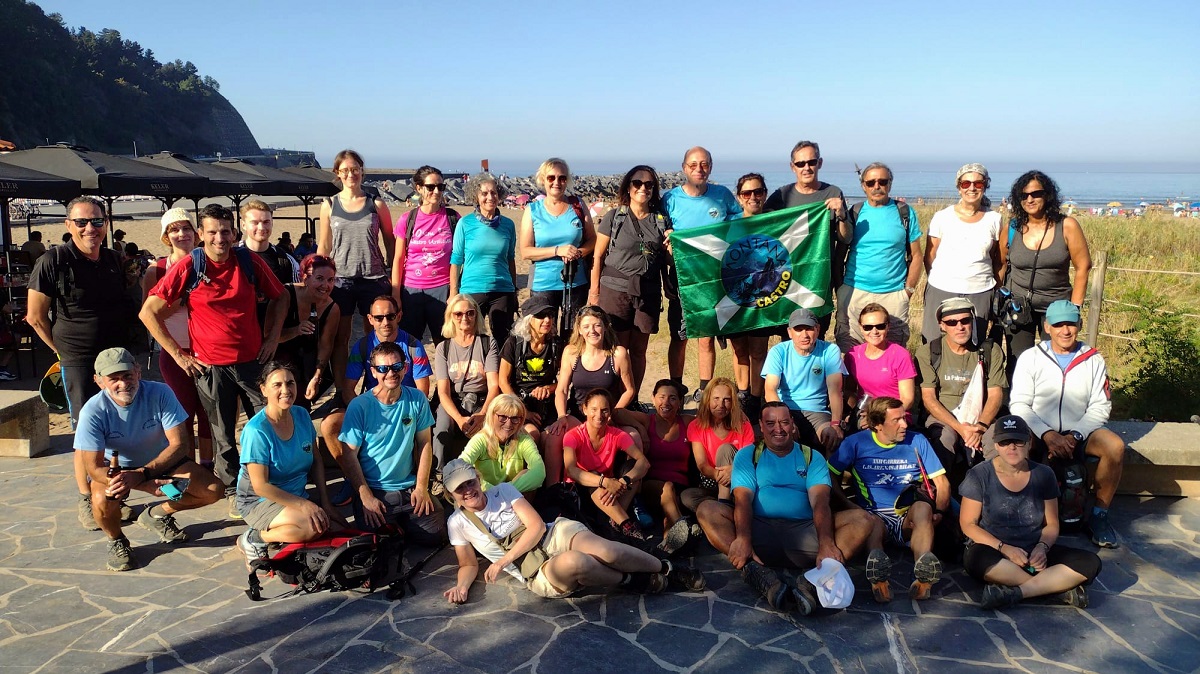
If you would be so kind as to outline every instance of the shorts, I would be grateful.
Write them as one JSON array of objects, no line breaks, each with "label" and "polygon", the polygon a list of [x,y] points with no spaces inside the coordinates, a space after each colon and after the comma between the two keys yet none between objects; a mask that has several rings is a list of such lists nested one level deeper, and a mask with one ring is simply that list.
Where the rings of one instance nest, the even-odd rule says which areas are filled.
[{"label": "shorts", "polygon": [[797,520],[768,518],[755,515],[752,526],[752,547],[767,566],[774,567],[810,568],[814,565],[819,546],[814,520]]},{"label": "shorts", "polygon": [[830,413],[791,409],[791,415],[796,428],[797,435],[800,442],[822,453],[824,452],[824,447],[819,434],[823,427],[831,424],[832,418]]},{"label": "shorts", "polygon": [[285,509],[284,505],[262,498],[247,511],[239,509],[247,526],[260,532],[269,530],[270,525],[279,514]]},{"label": "shorts", "polygon": [[656,295],[651,299],[605,288],[601,288],[599,306],[609,315],[614,331],[619,333],[635,330],[644,334],[657,334],[659,327],[659,318],[661,314],[661,296]]},{"label": "shorts", "polygon": [[[569,550],[571,542],[577,534],[588,531],[587,527],[580,522],[562,517],[558,517],[552,524],[550,532],[542,541],[542,547],[550,559]],[[536,595],[549,599],[563,598],[572,594],[575,590],[561,590],[553,586],[540,568],[538,573],[531,579],[527,581],[526,587]]]},{"label": "shorts", "polygon": [[350,318],[356,311],[364,316],[369,313],[371,305],[379,295],[391,295],[391,285],[388,279],[343,278],[339,277],[338,281],[339,285],[334,288],[331,294],[332,299],[336,302],[343,318]]},{"label": "shorts", "polygon": [[902,547],[910,547],[909,542],[905,540],[903,533],[903,527],[905,516],[896,514],[895,512],[885,512],[870,510],[870,512],[877,517],[883,522],[888,539],[893,544]]},{"label": "shorts", "polygon": [[667,319],[667,327],[670,337],[675,340],[682,341],[687,341],[686,326],[684,322],[683,313],[681,302],[678,298],[668,298]]}]

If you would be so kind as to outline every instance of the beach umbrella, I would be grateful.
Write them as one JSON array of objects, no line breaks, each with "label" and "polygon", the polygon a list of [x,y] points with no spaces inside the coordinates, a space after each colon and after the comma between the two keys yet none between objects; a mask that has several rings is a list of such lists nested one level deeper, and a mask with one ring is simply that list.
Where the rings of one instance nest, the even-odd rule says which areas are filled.
[{"label": "beach umbrella", "polygon": [[194,212],[199,215],[198,201],[204,197],[228,197],[233,204],[235,211],[239,211],[242,201],[251,194],[268,195],[276,194],[279,187],[277,181],[220,166],[216,164],[197,161],[185,155],[165,151],[156,154],[139,157],[137,161],[208,178],[206,192],[186,196],[194,203]]},{"label": "beach umbrella", "polygon": [[1076,206],[1078,205],[1076,201],[1074,200],[1067,200],[1062,203],[1063,206]]},{"label": "beach umbrella", "polygon": [[1174,210],[1179,210],[1187,208],[1187,205],[1181,202],[1175,202],[1175,203],[1171,205]]},{"label": "beach umbrella", "polygon": [[1192,202],[1189,206],[1189,208],[1193,210],[1200,209],[1200,201],[1196,201],[1198,202]]},{"label": "beach umbrella", "polygon": [[520,206],[523,206],[529,203],[531,197],[527,194],[519,194],[515,199],[515,203]]},{"label": "beach umbrella", "polygon": [[65,202],[81,194],[82,190],[79,180],[52,175],[3,162],[5,155],[0,155],[0,240],[5,245],[12,243],[9,209],[10,200],[15,198],[48,199]]},{"label": "beach umbrella", "polygon": [[1145,201],[1141,201],[1138,205],[1142,207],[1146,207],[1149,206],[1149,203]]},{"label": "beach umbrella", "polygon": [[1107,204],[1107,207],[1121,207],[1123,204],[1120,202],[1116,201],[1112,201]]}]

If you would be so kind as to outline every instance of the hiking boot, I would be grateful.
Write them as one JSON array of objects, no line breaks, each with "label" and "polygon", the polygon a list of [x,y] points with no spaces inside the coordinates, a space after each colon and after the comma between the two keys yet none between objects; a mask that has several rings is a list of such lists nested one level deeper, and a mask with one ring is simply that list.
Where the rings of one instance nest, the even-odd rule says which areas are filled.
[{"label": "hiking boot", "polygon": [[665,554],[669,555],[673,554],[683,547],[690,539],[690,526],[686,519],[681,518],[664,532],[662,543],[658,546]]},{"label": "hiking boot", "polygon": [[248,529],[237,538],[237,547],[246,558],[247,566],[247,571],[251,570],[251,563],[257,560],[267,559],[269,555],[267,544],[261,537],[258,531],[254,529]]},{"label": "hiking boot", "polygon": [[622,536],[643,543],[646,539],[636,521],[632,517],[619,525],[613,524],[615,530]]},{"label": "hiking boot", "polygon": [[643,572],[630,572],[628,575],[628,580],[620,586],[631,592],[647,594],[657,594],[662,592],[667,586],[667,579],[665,575],[661,573]]},{"label": "hiking boot", "polygon": [[152,515],[153,508],[159,506],[152,506],[144,509],[137,519],[137,523],[144,528],[157,534],[161,542],[168,543],[180,543],[188,540],[187,534],[180,530],[173,515],[165,515],[158,517]]},{"label": "hiking boot", "polygon": [[244,519],[237,506],[237,498],[236,494],[231,494],[227,497],[228,505],[228,511],[227,515],[229,519],[238,520],[242,520]]},{"label": "hiking boot", "polygon": [[698,569],[682,564],[668,561],[668,571],[666,575],[669,588],[687,592],[702,592],[706,587],[706,582],[703,575]]},{"label": "hiking boot", "polygon": [[984,589],[981,597],[980,608],[987,609],[1003,608],[1013,606],[1020,602],[1023,597],[1023,593],[1019,587],[993,584],[988,584]]},{"label": "hiking boot", "polygon": [[796,579],[797,581],[796,585],[789,588],[792,600],[794,604],[796,612],[803,616],[808,616],[815,610],[818,605],[815,588],[805,577],[801,576]]},{"label": "hiking boot", "polygon": [[123,537],[109,541],[108,550],[108,554],[107,569],[112,571],[119,572],[127,571],[137,567],[128,538]]},{"label": "hiking boot", "polygon": [[867,580],[871,583],[874,600],[878,603],[889,603],[892,598],[890,586],[891,559],[883,549],[875,549],[870,551],[866,562],[865,573]]},{"label": "hiking boot", "polygon": [[1115,548],[1119,546],[1117,535],[1115,531],[1109,522],[1107,509],[1093,512],[1089,524],[1092,543],[1103,548]]},{"label": "hiking boot", "polygon": [[135,520],[134,510],[124,500],[120,502],[120,520],[127,523]]},{"label": "hiking boot", "polygon": [[90,495],[83,495],[81,494],[77,503],[78,519],[84,530],[89,531],[96,531],[100,529],[94,517]]},{"label": "hiking boot", "polygon": [[1082,584],[1060,595],[1061,599],[1067,604],[1082,609],[1087,608],[1089,601],[1087,590]]},{"label": "hiking boot", "polygon": [[18,379],[16,375],[12,373],[5,367],[0,367],[0,381],[14,381]]},{"label": "hiking boot", "polygon": [[777,610],[782,610],[785,606],[785,598],[789,589],[773,570],[753,561],[749,561],[742,567],[741,574],[744,582],[756,591],[767,600],[768,605]]},{"label": "hiking boot", "polygon": [[932,586],[940,579],[942,568],[940,560],[931,552],[926,552],[919,557],[915,563],[914,568],[915,581],[910,585],[909,592],[910,598],[916,600],[924,600],[930,598]]}]

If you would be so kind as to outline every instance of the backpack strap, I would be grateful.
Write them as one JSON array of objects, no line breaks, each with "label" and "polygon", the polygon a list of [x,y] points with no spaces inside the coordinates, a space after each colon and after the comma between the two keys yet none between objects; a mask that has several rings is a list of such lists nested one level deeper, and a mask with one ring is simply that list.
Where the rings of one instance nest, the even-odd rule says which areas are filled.
[{"label": "backpack strap", "polygon": [[[760,459],[766,449],[764,442],[760,441],[755,443],[754,448],[754,452],[752,457],[753,465],[756,471]],[[812,449],[806,445],[795,443],[800,446],[806,467],[811,464],[812,458]]]},{"label": "backpack strap", "polygon": [[[893,202],[897,209],[901,221],[904,228],[904,238],[903,242],[905,253],[906,264],[911,263],[912,258],[912,254],[909,240],[911,235],[911,209],[907,203],[892,199]],[[866,202],[859,202],[851,207],[849,211],[849,218],[852,229],[856,224],[863,207]]]},{"label": "backpack strap", "polygon": [[56,277],[55,282],[61,312],[67,309],[67,300],[74,286],[74,278],[73,267],[66,253],[66,244],[54,246],[50,249],[54,263]]},{"label": "backpack strap", "polygon": [[[207,256],[204,251],[203,247],[196,247],[190,253],[191,263],[188,269],[183,292],[182,301],[186,303],[192,291],[202,282],[209,283],[210,279],[206,276],[207,262]],[[243,246],[233,247],[233,253],[242,272],[253,287],[258,288],[258,283],[252,256],[253,252]]]},{"label": "backpack strap", "polygon": [[[410,242],[414,231],[416,214],[420,207],[416,207],[406,212],[406,242]],[[457,211],[447,206],[444,206],[449,224],[452,238],[461,216]]]},{"label": "backpack strap", "polygon": [[358,350],[363,367],[363,371],[360,378],[359,389],[360,394],[366,392],[366,386],[368,378],[370,365],[368,361],[368,346],[369,336],[365,336],[358,341]]}]

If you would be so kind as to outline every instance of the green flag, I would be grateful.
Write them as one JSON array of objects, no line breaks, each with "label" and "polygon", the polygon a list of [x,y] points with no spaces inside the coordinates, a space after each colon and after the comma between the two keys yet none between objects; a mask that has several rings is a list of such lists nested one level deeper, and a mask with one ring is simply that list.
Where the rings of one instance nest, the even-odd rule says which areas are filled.
[{"label": "green flag", "polygon": [[819,317],[832,312],[830,282],[830,213],[822,201],[747,218],[673,231],[671,240],[688,337],[736,333],[763,327],[785,325],[791,312],[798,307],[806,307]]}]

